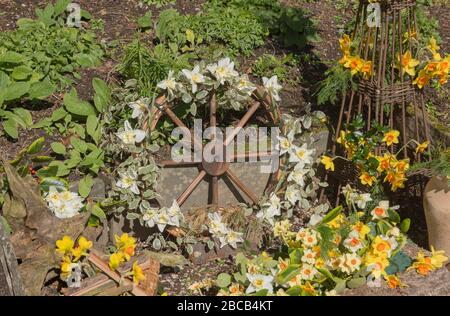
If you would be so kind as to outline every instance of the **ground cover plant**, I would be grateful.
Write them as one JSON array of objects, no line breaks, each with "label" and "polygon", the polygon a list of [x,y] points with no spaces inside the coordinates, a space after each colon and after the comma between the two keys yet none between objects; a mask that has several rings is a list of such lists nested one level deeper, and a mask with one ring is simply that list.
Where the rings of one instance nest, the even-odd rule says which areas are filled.
[{"label": "ground cover plant", "polygon": [[[0,9],[0,222],[15,248],[26,295],[74,295],[78,288],[107,275],[113,286],[104,291],[114,295],[330,296],[384,289],[386,295],[412,293],[418,286],[425,288],[437,272],[444,281],[448,254],[429,246],[424,238],[428,231],[423,217],[422,193],[412,188],[418,172],[447,176],[449,170],[448,138],[438,124],[430,124],[433,141],[417,142],[413,136],[404,148],[396,148],[403,135],[394,127],[371,123],[369,130],[363,116],[344,122],[339,135],[333,135],[339,113],[334,105],[350,90],[357,91],[360,80],[369,78],[377,70],[370,60],[357,53],[360,39],[350,37],[358,1],[206,0],[206,1],[137,0],[119,2],[128,9],[118,13],[110,7],[110,1],[80,1],[79,25],[67,24],[74,12],[68,0],[50,1],[43,6],[24,0],[26,10],[13,2]],[[207,174],[205,193],[192,193],[191,198],[200,200],[208,194],[208,202],[186,206],[181,188],[190,176],[188,173],[178,175],[169,189],[160,189],[168,174],[166,166],[192,154],[187,149],[175,150],[182,136],[172,133],[182,126],[194,136],[194,120],[202,119],[201,129],[214,124],[223,132],[229,127],[278,128],[257,144],[276,153],[280,163],[267,182],[269,183],[254,199],[248,192],[257,187],[238,179],[250,171],[245,171],[227,179],[233,183],[242,181],[232,193],[236,202],[220,204],[223,191],[231,190],[225,179],[229,173],[215,175],[229,189],[220,188],[219,203],[214,199],[214,176]],[[446,35],[450,31],[450,24],[438,12],[450,12],[445,3],[417,2],[417,32],[403,34],[406,39],[412,39],[412,48],[404,49],[400,66],[400,57],[387,52],[388,66],[393,65],[397,83],[402,73],[428,100],[426,110],[440,125],[449,125],[448,81],[450,44]],[[338,197],[331,193],[336,186],[331,175],[340,173],[340,161],[349,164],[356,175],[355,181],[340,184]],[[195,176],[187,184],[202,187],[196,179],[209,167],[203,155]],[[430,161],[413,164],[401,149]],[[153,260],[162,269],[150,274],[149,262]],[[336,138],[337,155],[328,141]],[[395,148],[391,154],[381,153],[380,148]],[[249,144],[244,155],[252,155]]]}]

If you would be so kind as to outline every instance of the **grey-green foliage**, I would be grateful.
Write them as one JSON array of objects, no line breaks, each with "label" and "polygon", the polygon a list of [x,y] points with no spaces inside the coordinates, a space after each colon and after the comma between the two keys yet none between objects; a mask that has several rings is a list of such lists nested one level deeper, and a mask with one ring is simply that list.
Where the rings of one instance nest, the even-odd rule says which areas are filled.
[{"label": "grey-green foliage", "polygon": [[334,105],[338,99],[341,98],[344,93],[350,89],[356,90],[357,88],[356,83],[352,79],[351,73],[345,69],[341,65],[337,65],[327,70],[325,74],[326,78],[319,83],[317,94],[317,101],[319,106],[328,102]]}]

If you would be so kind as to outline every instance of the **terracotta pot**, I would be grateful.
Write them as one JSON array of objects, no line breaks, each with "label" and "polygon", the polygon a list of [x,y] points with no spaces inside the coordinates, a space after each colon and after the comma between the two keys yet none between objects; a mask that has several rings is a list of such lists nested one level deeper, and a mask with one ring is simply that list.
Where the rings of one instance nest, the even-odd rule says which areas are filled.
[{"label": "terracotta pot", "polygon": [[429,244],[437,250],[445,250],[446,254],[450,254],[450,188],[446,176],[433,176],[426,186],[424,196],[424,209],[427,223]]}]

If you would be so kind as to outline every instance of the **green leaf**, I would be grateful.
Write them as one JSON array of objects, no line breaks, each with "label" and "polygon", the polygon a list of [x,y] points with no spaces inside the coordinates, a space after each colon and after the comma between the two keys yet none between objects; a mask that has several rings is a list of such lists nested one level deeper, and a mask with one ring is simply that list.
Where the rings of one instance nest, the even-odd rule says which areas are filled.
[{"label": "green leaf", "polygon": [[389,220],[390,218],[391,222],[395,223],[399,223],[401,220],[399,215],[395,210],[389,209],[388,210]]},{"label": "green leaf", "polygon": [[6,233],[6,234],[10,235],[12,232],[12,230],[9,224],[6,219],[2,216],[0,214],[0,225],[3,225],[4,229]]},{"label": "green leaf", "polygon": [[26,58],[22,55],[18,53],[10,51],[8,51],[0,55],[0,63],[16,63],[14,64],[22,63]]},{"label": "green leaf", "polygon": [[364,277],[360,277],[356,278],[353,278],[347,282],[347,286],[352,289],[353,289],[357,288],[366,284],[366,278]]},{"label": "green leaf", "polygon": [[18,126],[17,122],[11,119],[9,119],[7,120],[2,122],[2,125],[5,132],[11,137],[15,139],[19,138],[18,137]]},{"label": "green leaf", "polygon": [[81,197],[86,198],[88,197],[94,184],[94,180],[93,180],[92,176],[88,175],[79,181],[78,187],[78,191]]},{"label": "green leaf", "polygon": [[408,218],[404,219],[401,223],[401,224],[400,228],[403,233],[407,233],[408,232],[410,228],[411,220]]},{"label": "green leaf", "polygon": [[229,274],[225,273],[220,273],[217,278],[217,282],[216,280],[217,286],[219,286],[221,288],[225,288],[229,286],[231,283],[231,277]]},{"label": "green leaf", "polygon": [[4,100],[7,101],[18,99],[24,95],[27,94],[30,88],[30,83],[26,82],[13,82],[12,84],[7,87],[5,92],[4,93]]},{"label": "green leaf", "polygon": [[33,123],[32,116],[29,110],[28,110],[21,108],[14,108],[13,111],[20,119],[20,121],[18,121],[18,123],[23,122],[25,126],[23,127],[30,127]]},{"label": "green leaf", "polygon": [[38,82],[31,84],[31,86],[29,92],[29,97],[32,99],[44,99],[51,95],[55,90],[55,85],[54,85],[48,80],[43,80],[45,81]]},{"label": "green leaf", "polygon": [[11,75],[12,78],[17,81],[24,80],[31,76],[33,70],[27,66],[21,65],[22,66],[15,67],[12,72]]},{"label": "green leaf", "polygon": [[70,92],[65,94],[64,99],[64,104],[67,111],[71,113],[76,115],[83,116],[96,115],[97,113],[95,109],[89,102],[83,101],[79,99],[76,91],[73,87]]},{"label": "green leaf", "polygon": [[402,251],[398,251],[394,256],[389,259],[390,265],[385,269],[386,273],[390,275],[405,271],[412,263],[412,259]]},{"label": "green leaf", "polygon": [[43,137],[41,137],[36,140],[28,147],[26,152],[31,155],[35,154],[41,151],[45,143],[45,138]]},{"label": "green leaf", "polygon": [[300,296],[300,295],[302,291],[301,287],[298,285],[296,286],[294,286],[290,288],[286,291],[286,295],[287,294],[291,296]]},{"label": "green leaf", "polygon": [[73,1],[71,0],[58,0],[55,4],[54,8],[54,12],[55,16],[57,16],[61,14],[66,10],[68,5]]},{"label": "green leaf", "polygon": [[63,179],[55,177],[47,177],[40,180],[40,187],[42,191],[47,192],[48,192],[50,187],[54,187],[58,190],[66,190],[69,186],[68,182]]},{"label": "green leaf", "polygon": [[150,11],[148,11],[145,15],[138,18],[137,21],[139,28],[143,29],[147,29],[152,27],[152,12]]},{"label": "green leaf", "polygon": [[91,209],[91,214],[101,219],[105,219],[106,217],[106,215],[102,208],[97,204],[94,204]]},{"label": "green leaf", "polygon": [[53,142],[51,145],[52,150],[57,154],[61,155],[65,155],[66,153],[66,149],[65,145],[59,142]]},{"label": "green leaf", "polygon": [[300,273],[302,271],[299,269],[299,265],[295,264],[289,266],[279,274],[277,276],[277,283],[282,284],[283,284],[289,281],[294,277]]},{"label": "green leaf", "polygon": [[98,78],[93,78],[92,83],[93,87],[96,94],[94,96],[94,103],[97,110],[101,113],[105,111],[108,105],[108,104],[111,100],[111,90],[107,84],[102,80]]},{"label": "green leaf", "polygon": [[331,221],[339,215],[343,208],[342,206],[339,206],[329,212],[327,215],[326,214],[322,220],[322,223],[327,223]]}]

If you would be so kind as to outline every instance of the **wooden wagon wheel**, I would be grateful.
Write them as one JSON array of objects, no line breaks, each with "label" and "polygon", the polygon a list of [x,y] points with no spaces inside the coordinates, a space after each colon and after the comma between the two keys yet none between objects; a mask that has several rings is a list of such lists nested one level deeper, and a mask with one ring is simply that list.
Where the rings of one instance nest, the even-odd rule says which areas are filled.
[{"label": "wooden wagon wheel", "polygon": [[[177,162],[173,160],[162,161],[159,165],[163,168],[180,167],[197,167],[199,171],[197,175],[182,193],[176,199],[179,206],[182,206],[187,199],[195,190],[202,181],[210,178],[210,190],[211,194],[210,199],[213,207],[219,206],[219,186],[218,182],[221,177],[227,177],[235,187],[239,188],[252,202],[253,204],[257,204],[259,199],[252,189],[242,181],[239,178],[230,168],[230,164],[239,158],[257,158],[258,162],[263,158],[267,158],[271,156],[272,152],[265,153],[253,152],[247,152],[243,155],[232,153],[231,162],[223,161],[219,161],[209,162],[204,159],[202,150],[202,162]],[[274,126],[278,126],[280,123],[278,110],[272,111],[270,104],[272,104],[270,96],[266,93],[262,87],[259,87],[252,95],[252,104],[247,111],[239,121],[231,134],[227,136],[223,142],[224,152],[238,134],[240,129],[245,127],[257,110],[261,108]],[[159,121],[164,114],[168,116],[177,127],[189,129],[175,113],[164,95],[155,100],[155,105],[150,114],[151,119],[150,126],[150,132],[154,131]],[[214,91],[210,94],[209,109],[209,127],[217,127],[217,101]],[[279,177],[280,169],[279,166],[276,171],[272,173],[265,191],[270,190],[273,186],[273,182]],[[194,146],[201,144],[201,140],[196,139],[192,132],[190,131]]]}]

